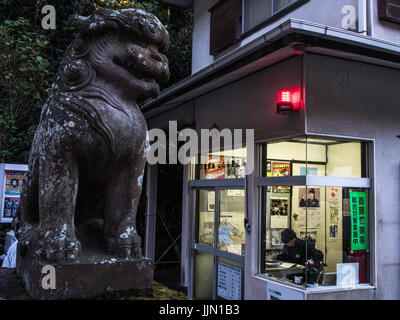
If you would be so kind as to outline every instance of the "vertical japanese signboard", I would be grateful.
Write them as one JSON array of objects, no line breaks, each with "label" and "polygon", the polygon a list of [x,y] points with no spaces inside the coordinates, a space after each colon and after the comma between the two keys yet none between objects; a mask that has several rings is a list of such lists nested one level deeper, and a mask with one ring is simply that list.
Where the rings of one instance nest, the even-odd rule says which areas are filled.
[{"label": "vertical japanese signboard", "polygon": [[351,220],[351,251],[368,250],[368,210],[367,197],[366,192],[350,192],[350,198]]}]

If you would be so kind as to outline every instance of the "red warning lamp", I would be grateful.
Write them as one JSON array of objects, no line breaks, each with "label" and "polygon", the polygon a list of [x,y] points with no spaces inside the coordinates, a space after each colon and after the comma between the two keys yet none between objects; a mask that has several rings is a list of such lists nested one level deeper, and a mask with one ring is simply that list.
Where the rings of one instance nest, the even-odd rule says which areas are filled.
[{"label": "red warning lamp", "polygon": [[283,90],[278,92],[277,105],[277,112],[279,113],[288,111],[297,112],[299,111],[300,107],[300,90]]}]

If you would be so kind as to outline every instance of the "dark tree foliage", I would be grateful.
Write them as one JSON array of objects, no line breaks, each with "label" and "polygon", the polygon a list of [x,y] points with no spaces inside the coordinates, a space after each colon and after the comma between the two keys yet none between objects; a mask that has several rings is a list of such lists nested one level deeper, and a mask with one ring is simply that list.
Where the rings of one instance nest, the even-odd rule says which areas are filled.
[{"label": "dark tree foliage", "polygon": [[[171,46],[167,55],[170,61],[171,78],[169,82],[162,89],[171,85],[190,75],[191,67],[191,50],[192,12],[183,10],[154,0],[143,1],[121,0],[0,0],[0,150],[0,162],[15,163],[27,163],[31,143],[40,115],[41,108],[46,100],[60,61],[65,50],[74,37],[74,33],[70,26],[70,16],[75,13],[87,15],[99,8],[121,9],[130,8],[140,8],[155,14],[166,27],[170,34]],[[41,12],[42,7],[48,4],[53,5],[56,10],[56,30],[42,30],[41,21],[44,16]]]}]

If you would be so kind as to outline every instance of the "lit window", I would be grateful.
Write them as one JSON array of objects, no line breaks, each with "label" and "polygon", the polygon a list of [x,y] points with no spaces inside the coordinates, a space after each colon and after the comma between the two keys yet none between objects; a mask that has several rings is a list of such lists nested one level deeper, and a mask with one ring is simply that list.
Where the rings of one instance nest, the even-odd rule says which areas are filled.
[{"label": "lit window", "polygon": [[260,172],[261,177],[258,183],[261,195],[261,223],[262,227],[260,236],[261,252],[260,270],[262,274],[296,285],[305,286],[321,286],[336,285],[338,268],[343,265],[354,267],[358,271],[354,273],[356,283],[369,283],[370,258],[369,254],[371,209],[369,203],[370,182],[366,165],[367,143],[334,139],[323,139],[306,137],[265,144],[261,146],[263,159]]}]

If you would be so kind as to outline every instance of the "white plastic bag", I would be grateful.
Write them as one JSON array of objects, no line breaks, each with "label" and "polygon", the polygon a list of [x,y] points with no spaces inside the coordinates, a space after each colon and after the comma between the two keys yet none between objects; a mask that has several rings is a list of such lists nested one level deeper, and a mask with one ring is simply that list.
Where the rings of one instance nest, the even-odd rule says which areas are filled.
[{"label": "white plastic bag", "polygon": [[14,241],[8,249],[5,255],[5,257],[2,264],[2,268],[16,268],[16,258],[18,241]]},{"label": "white plastic bag", "polygon": [[6,233],[5,243],[4,247],[6,253],[7,252],[10,246],[17,240],[15,236],[15,232],[12,230]]}]

